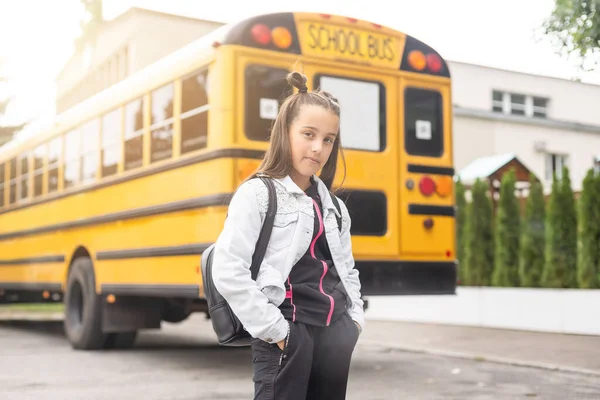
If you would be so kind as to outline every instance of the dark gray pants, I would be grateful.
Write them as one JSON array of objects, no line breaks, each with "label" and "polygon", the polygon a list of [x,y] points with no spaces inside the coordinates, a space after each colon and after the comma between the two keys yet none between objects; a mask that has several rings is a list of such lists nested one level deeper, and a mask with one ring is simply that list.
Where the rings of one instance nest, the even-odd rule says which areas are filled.
[{"label": "dark gray pants", "polygon": [[253,339],[251,344],[255,387],[255,400],[318,400],[323,399],[332,400],[345,399],[351,358],[359,335],[358,329],[347,312],[328,327],[318,327],[290,321],[290,332],[288,344],[282,352],[276,344],[270,344],[258,339]]}]

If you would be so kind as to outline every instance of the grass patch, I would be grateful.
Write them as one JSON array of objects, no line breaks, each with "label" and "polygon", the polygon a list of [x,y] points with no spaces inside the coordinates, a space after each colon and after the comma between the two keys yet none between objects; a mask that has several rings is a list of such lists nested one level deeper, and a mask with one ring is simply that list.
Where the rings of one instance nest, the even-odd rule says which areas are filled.
[{"label": "grass patch", "polygon": [[56,312],[64,312],[64,307],[62,303],[23,303],[21,304],[0,304],[0,312],[4,310],[12,311],[33,312],[47,312],[51,313]]}]

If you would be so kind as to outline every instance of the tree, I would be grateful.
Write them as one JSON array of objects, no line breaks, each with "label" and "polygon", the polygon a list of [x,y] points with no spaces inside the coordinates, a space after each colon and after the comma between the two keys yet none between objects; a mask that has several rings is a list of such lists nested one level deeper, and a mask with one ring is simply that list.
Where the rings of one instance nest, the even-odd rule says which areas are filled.
[{"label": "tree", "polygon": [[577,272],[577,280],[580,288],[600,288],[600,175],[595,173],[591,168],[587,174],[583,182],[582,194],[579,203],[580,220],[579,237],[579,246]]},{"label": "tree", "polygon": [[577,257],[577,222],[575,204],[569,176],[568,167],[563,167],[562,177],[560,181],[554,175],[551,196],[549,201],[546,228],[546,249],[545,266],[542,277],[543,286],[557,288],[575,288],[577,283],[576,275]]},{"label": "tree", "polygon": [[2,119],[6,114],[10,104],[13,100],[11,93],[7,90],[7,83],[9,82],[9,78],[4,69],[5,63],[0,59],[0,146],[13,138],[14,134],[21,130],[25,124],[14,124],[4,125]]},{"label": "tree", "polygon": [[555,0],[555,6],[551,14],[543,24],[543,32],[554,41],[559,50],[568,55],[575,55],[581,60],[583,69],[583,61],[588,60],[592,62],[592,70],[600,64],[600,0]]},{"label": "tree", "polygon": [[520,247],[519,270],[520,286],[525,287],[539,287],[544,266],[545,230],[545,202],[542,184],[532,176],[530,180],[530,190],[526,205],[525,221],[522,225],[522,231]]},{"label": "tree", "polygon": [[[464,265],[465,257],[465,251],[464,234],[467,215],[467,204],[465,196],[465,187],[459,179],[455,184],[456,202],[457,211],[456,214],[456,254],[459,262],[459,266]],[[459,267],[458,276],[459,281],[461,281],[462,274],[461,269],[463,267]]]},{"label": "tree", "polygon": [[512,169],[502,177],[499,202],[496,220],[494,228],[495,236],[494,266],[492,280],[493,286],[515,287],[519,286],[519,275],[518,271],[519,263],[520,210],[519,202],[515,194],[515,190],[516,180],[515,171]]},{"label": "tree", "polygon": [[98,29],[103,21],[103,0],[80,0],[85,9],[85,14],[83,19],[81,22],[81,28],[82,32],[75,42],[77,49],[82,49],[86,43],[90,42],[94,43],[98,32]]},{"label": "tree", "polygon": [[487,182],[477,179],[472,188],[472,200],[468,207],[465,234],[465,267],[463,271],[463,277],[465,284],[473,286],[488,286],[490,282],[494,259],[493,254],[492,209],[491,199],[487,196],[488,190]]}]

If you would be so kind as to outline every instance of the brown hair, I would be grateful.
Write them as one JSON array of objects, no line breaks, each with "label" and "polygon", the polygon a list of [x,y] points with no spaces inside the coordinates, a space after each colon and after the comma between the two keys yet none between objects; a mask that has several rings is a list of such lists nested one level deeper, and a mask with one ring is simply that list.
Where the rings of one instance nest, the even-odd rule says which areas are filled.
[{"label": "brown hair", "polygon": [[[259,174],[264,174],[274,178],[282,178],[288,175],[292,168],[291,150],[289,136],[289,127],[297,117],[303,105],[318,105],[340,117],[340,107],[337,100],[328,92],[318,89],[309,93],[306,84],[307,80],[306,76],[298,72],[291,72],[286,77],[289,84],[298,89],[298,92],[287,97],[282,104],[272,127],[269,147],[258,169],[248,179],[252,178]],[[333,144],[333,148],[329,158],[323,167],[319,177],[330,190],[336,173],[338,154],[342,157],[344,169],[344,181],[346,172],[345,158],[342,149],[339,133]]]}]

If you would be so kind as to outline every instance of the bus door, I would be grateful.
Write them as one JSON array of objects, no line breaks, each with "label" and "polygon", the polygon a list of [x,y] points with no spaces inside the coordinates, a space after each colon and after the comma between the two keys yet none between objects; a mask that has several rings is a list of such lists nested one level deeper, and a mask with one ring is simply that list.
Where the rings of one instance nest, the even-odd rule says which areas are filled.
[{"label": "bus door", "polygon": [[452,115],[450,84],[406,79],[400,79],[399,92],[400,138],[399,188],[400,220],[400,250],[403,258],[421,261],[453,261],[455,257],[455,234],[452,147],[451,119]]},{"label": "bus door", "polygon": [[340,130],[340,137],[345,156],[346,176],[342,184],[344,174],[344,162],[339,158],[334,188],[342,183],[340,197],[345,201],[352,219],[351,232],[353,236],[353,250],[357,259],[387,259],[397,256],[399,249],[399,233],[394,222],[398,220],[398,148],[399,142],[397,136],[393,134],[398,123],[398,116],[395,110],[396,105],[398,81],[397,76],[380,73],[369,73],[347,67],[342,68],[316,63],[305,63],[303,72],[307,77],[309,90],[320,88],[331,93],[337,99],[341,107]]}]

